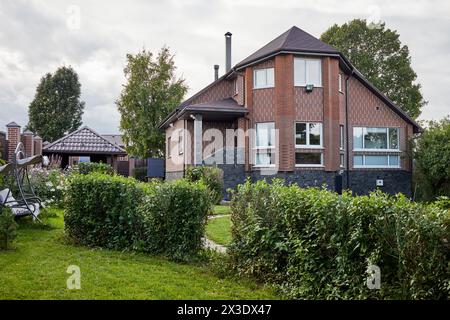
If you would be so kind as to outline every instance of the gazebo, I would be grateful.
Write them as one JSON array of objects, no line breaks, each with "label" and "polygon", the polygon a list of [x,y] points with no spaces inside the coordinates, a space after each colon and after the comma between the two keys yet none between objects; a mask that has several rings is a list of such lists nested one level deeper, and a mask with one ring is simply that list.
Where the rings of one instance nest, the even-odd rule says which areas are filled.
[{"label": "gazebo", "polygon": [[99,134],[92,129],[86,126],[85,126],[59,139],[52,143],[45,145],[42,150],[43,154],[49,156],[57,156],[61,157],[61,167],[64,168],[68,166],[71,162],[71,158],[89,157],[89,162],[101,162],[110,164],[117,172],[118,158],[127,155],[126,151],[118,145]]}]

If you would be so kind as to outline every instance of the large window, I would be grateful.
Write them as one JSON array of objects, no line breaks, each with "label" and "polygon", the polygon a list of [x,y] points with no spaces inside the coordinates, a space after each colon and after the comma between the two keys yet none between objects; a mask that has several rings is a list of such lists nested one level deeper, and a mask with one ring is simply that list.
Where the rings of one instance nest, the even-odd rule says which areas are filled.
[{"label": "large window", "polygon": [[255,144],[255,164],[258,166],[270,166],[275,164],[274,154],[275,142],[275,126],[274,122],[267,122],[263,123],[256,123]]},{"label": "large window", "polygon": [[322,87],[322,80],[321,61],[320,59],[316,59],[294,58],[294,86],[300,86],[313,85],[316,87]]},{"label": "large window", "polygon": [[354,150],[399,150],[399,128],[387,128],[365,127],[353,127],[353,146]]},{"label": "large window", "polygon": [[322,146],[322,123],[295,123],[295,143],[297,148],[314,148]]},{"label": "large window", "polygon": [[266,68],[264,69],[255,69],[254,72],[254,88],[256,89],[263,88],[267,88],[274,87],[274,68]]},{"label": "large window", "polygon": [[184,132],[183,130],[179,130],[178,135],[178,152],[180,155],[184,153]]},{"label": "large window", "polygon": [[399,155],[355,155],[353,158],[353,164],[355,168],[400,168],[400,159]]}]

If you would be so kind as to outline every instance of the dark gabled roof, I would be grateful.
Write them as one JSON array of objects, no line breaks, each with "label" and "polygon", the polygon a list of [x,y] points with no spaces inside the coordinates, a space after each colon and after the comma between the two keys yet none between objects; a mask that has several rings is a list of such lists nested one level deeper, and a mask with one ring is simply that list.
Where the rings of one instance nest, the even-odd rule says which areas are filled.
[{"label": "dark gabled roof", "polygon": [[299,28],[294,26],[288,30],[249,56],[237,64],[234,68],[239,68],[246,65],[283,51],[292,52],[297,52],[331,54],[339,54],[339,51]]},{"label": "dark gabled roof", "polygon": [[13,122],[8,123],[6,126],[7,127],[20,127],[20,125],[19,125],[13,121]]},{"label": "dark gabled roof", "polygon": [[225,99],[203,103],[182,106],[177,108],[168,115],[162,122],[159,126],[160,129],[165,128],[174,120],[179,118],[187,112],[193,112],[203,114],[210,114],[219,113],[224,115],[238,115],[242,116],[248,113],[248,109],[238,104],[235,100],[231,98]]},{"label": "dark gabled roof", "polygon": [[49,153],[61,153],[84,154],[126,154],[125,150],[116,144],[103,137],[92,129],[86,126],[85,126],[59,139],[58,140],[43,147],[43,151]]},{"label": "dark gabled roof", "polygon": [[122,135],[120,134],[102,134],[101,136],[105,138],[110,141],[110,142],[119,146],[123,148],[125,145],[123,141]]}]

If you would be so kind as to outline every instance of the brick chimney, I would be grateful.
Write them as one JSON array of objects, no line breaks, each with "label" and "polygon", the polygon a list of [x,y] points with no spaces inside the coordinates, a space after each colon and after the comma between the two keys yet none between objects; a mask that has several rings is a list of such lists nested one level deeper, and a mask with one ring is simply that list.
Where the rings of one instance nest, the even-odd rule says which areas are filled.
[{"label": "brick chimney", "polygon": [[34,138],[34,155],[42,155],[42,151],[43,141],[41,137],[36,135]]},{"label": "brick chimney", "polygon": [[25,156],[28,157],[32,156],[34,153],[34,134],[30,130],[26,130],[21,136],[24,147]]},{"label": "brick chimney", "polygon": [[13,122],[10,123],[6,125],[7,129],[8,149],[8,162],[12,162],[14,152],[17,146],[20,141],[20,128],[21,128],[17,123]]}]

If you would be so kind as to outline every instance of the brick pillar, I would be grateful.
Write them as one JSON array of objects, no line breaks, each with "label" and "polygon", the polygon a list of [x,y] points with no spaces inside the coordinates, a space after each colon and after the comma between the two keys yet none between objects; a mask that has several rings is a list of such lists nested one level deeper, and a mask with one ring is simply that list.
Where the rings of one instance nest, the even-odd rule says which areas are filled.
[{"label": "brick pillar", "polygon": [[340,156],[339,141],[340,137],[339,118],[339,91],[338,84],[339,64],[338,59],[327,57],[323,59],[322,70],[323,76],[324,108],[323,138],[324,146],[324,163],[326,171],[336,171],[340,169]]},{"label": "brick pillar", "polygon": [[34,153],[34,139],[33,134],[31,131],[27,130],[22,134],[21,138],[24,148],[25,156],[28,157],[32,156]]},{"label": "brick pillar", "polygon": [[20,128],[21,128],[17,123],[13,122],[10,123],[6,125],[7,129],[8,143],[8,162],[12,162],[13,156],[14,156],[14,152],[17,146],[20,141]]},{"label": "brick pillar", "polygon": [[6,133],[2,131],[0,131],[0,159],[7,160],[7,144]]},{"label": "brick pillar", "polygon": [[294,155],[295,150],[294,139],[294,120],[295,116],[294,101],[293,65],[293,55],[289,54],[290,55],[277,55],[275,58],[275,101],[276,105],[275,128],[278,129],[278,162],[280,171],[293,171],[295,166]]},{"label": "brick pillar", "polygon": [[34,139],[34,155],[42,155],[42,146],[43,142],[41,137],[39,136],[35,136]]}]

